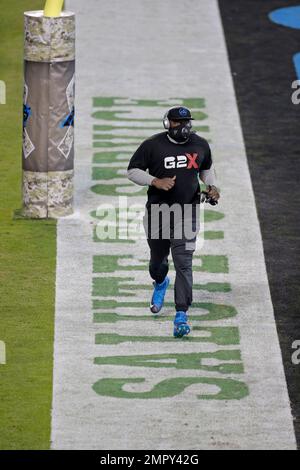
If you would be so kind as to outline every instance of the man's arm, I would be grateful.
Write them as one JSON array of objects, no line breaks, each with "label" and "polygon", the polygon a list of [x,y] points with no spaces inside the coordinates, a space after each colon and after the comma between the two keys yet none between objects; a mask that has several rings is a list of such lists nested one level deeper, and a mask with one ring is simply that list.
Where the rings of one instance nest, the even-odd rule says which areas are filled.
[{"label": "man's arm", "polygon": [[157,178],[151,175],[147,172],[138,168],[129,168],[127,172],[128,179],[137,184],[143,186],[149,185],[150,186],[154,186],[158,189],[161,189],[167,191],[173,187],[175,183],[176,175],[172,178]]},{"label": "man's arm", "polygon": [[206,201],[211,203],[213,205],[217,203],[220,196],[220,191],[217,186],[218,186],[216,175],[212,159],[211,152],[210,148],[208,143],[206,141],[206,146],[203,163],[202,162],[201,168],[199,172],[199,177],[206,185],[206,191],[203,192],[206,193]]},{"label": "man's arm", "polygon": [[217,183],[215,171],[213,164],[212,164],[210,168],[210,169],[205,170],[201,170],[199,173],[199,176],[202,182],[206,184],[207,186],[212,185],[217,187]]},{"label": "man's arm", "polygon": [[137,150],[130,160],[127,170],[128,179],[137,184],[143,186],[154,186],[158,189],[161,189],[167,191],[171,189],[174,186],[176,177],[170,178],[157,178],[151,175],[146,171],[149,167],[149,160],[150,158],[148,145],[150,144],[145,140]]},{"label": "man's arm", "polygon": [[155,177],[149,174],[147,170],[149,169],[150,151],[149,145],[149,141],[147,140],[140,145],[131,158],[128,165],[127,172],[127,176],[129,180],[138,185],[145,186],[151,185]]},{"label": "man's arm", "polygon": [[156,178],[148,173],[148,172],[138,168],[132,168],[128,170],[127,171],[127,175],[128,179],[136,184],[143,186],[151,185],[153,180]]}]

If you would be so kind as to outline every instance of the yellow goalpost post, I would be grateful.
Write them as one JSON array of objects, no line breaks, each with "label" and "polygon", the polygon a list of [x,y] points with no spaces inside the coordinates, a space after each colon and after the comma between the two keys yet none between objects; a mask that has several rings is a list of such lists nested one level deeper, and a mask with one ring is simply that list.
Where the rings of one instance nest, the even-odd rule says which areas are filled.
[{"label": "yellow goalpost post", "polygon": [[45,6],[44,9],[44,16],[47,17],[56,17],[60,16],[63,6],[64,0],[46,0]]}]

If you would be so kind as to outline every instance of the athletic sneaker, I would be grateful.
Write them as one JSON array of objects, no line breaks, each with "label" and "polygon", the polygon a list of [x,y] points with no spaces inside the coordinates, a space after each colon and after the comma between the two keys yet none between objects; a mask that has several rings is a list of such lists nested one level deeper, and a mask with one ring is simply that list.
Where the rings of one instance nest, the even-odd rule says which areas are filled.
[{"label": "athletic sneaker", "polygon": [[174,337],[179,338],[188,335],[190,332],[190,328],[187,322],[188,320],[187,313],[183,311],[177,311],[175,316],[174,323],[174,334],[173,332]]},{"label": "athletic sneaker", "polygon": [[154,313],[158,313],[161,309],[163,305],[166,292],[167,289],[170,281],[168,277],[166,277],[162,283],[153,282],[154,290],[151,301],[150,308],[151,312]]}]

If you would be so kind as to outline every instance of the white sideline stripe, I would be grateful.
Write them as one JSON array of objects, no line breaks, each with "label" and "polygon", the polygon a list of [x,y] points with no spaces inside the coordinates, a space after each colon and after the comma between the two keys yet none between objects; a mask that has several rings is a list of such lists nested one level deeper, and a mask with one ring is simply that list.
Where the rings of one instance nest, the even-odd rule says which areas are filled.
[{"label": "white sideline stripe", "polygon": [[[75,215],[59,220],[57,230],[57,261],[52,430],[52,449],[295,449],[296,445],[290,407],[268,283],[260,231],[219,12],[216,0],[129,0],[89,1],[84,8],[80,0],[70,0],[67,7],[77,13],[77,80],[76,84],[77,118],[75,139],[76,145],[76,210]],[[202,401],[195,398],[199,391],[215,390],[206,386],[191,386],[175,399],[149,400],[121,400],[96,395],[90,386],[102,377],[143,376],[144,368],[94,366],[93,361],[96,355],[141,353],[140,344],[95,345],[95,332],[115,331],[120,334],[140,335],[144,324],[148,329],[147,334],[155,333],[151,322],[128,322],[106,325],[93,323],[91,305],[92,255],[107,253],[107,243],[93,243],[90,211],[95,210],[99,201],[112,201],[111,197],[101,198],[88,190],[96,182],[91,180],[91,155],[99,149],[92,149],[92,130],[96,121],[92,117],[92,96],[117,96],[134,98],[205,97],[215,164],[222,193],[222,200],[217,210],[226,213],[225,219],[206,226],[207,231],[215,225],[225,233],[225,240],[208,242],[201,251],[205,254],[214,251],[210,246],[221,246],[223,255],[228,255],[230,270],[222,279],[232,285],[232,292],[215,294],[199,290],[194,293],[195,301],[215,301],[233,305],[238,311],[238,317],[216,322],[203,322],[203,326],[238,326],[241,340],[239,348],[246,373],[232,376],[246,382],[250,389],[250,396],[240,401]],[[146,384],[127,385],[125,390],[148,391],[159,378],[203,375],[202,371],[148,368]],[[109,245],[116,254],[132,254],[144,258],[147,250],[143,242],[131,245],[117,244]],[[175,345],[143,342],[143,353],[175,352]],[[196,352],[214,349],[209,343],[180,344],[178,351]],[[184,39],[186,47],[174,49],[174,31]],[[196,283],[211,281],[214,276],[196,272]],[[162,320],[160,335],[171,334],[172,325]],[[240,196],[238,206],[232,202],[232,187]],[[126,308],[118,308],[116,312],[126,314]],[[132,202],[140,201],[140,197],[132,197]]]}]

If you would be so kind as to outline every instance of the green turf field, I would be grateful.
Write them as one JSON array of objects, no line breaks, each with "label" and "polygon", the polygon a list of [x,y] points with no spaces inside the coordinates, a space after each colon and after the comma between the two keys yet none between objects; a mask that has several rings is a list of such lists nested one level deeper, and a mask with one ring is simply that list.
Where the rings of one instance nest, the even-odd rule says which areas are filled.
[{"label": "green turf field", "polygon": [[10,0],[9,6],[0,17],[0,79],[6,82],[6,104],[0,104],[0,296],[1,302],[0,325],[0,339],[6,343],[7,365],[0,365],[0,449],[42,449],[49,448],[50,432],[50,410],[52,394],[52,369],[56,236],[56,221],[47,221],[13,220],[13,211],[21,206],[21,163],[22,109],[23,80],[22,76],[23,60],[23,11],[42,9],[45,1],[37,0]]}]

